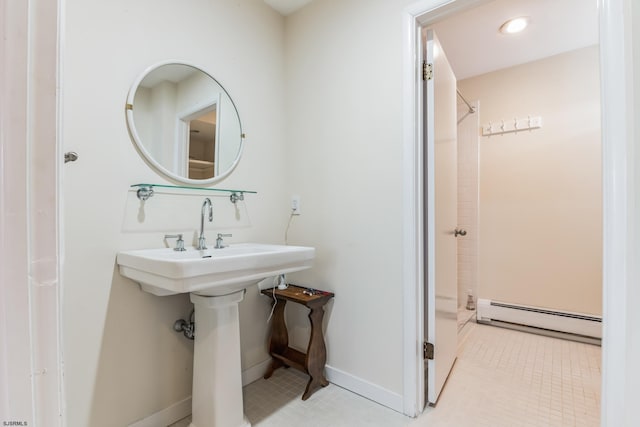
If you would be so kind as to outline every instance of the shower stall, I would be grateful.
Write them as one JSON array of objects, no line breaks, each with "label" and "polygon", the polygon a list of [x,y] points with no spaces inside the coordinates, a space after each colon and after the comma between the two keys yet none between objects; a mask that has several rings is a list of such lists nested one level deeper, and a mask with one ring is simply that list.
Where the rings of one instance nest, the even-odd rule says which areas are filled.
[{"label": "shower stall", "polygon": [[458,285],[458,329],[462,328],[475,314],[475,304],[477,300],[478,252],[478,210],[479,184],[478,180],[479,154],[478,146],[479,134],[479,101],[468,102],[460,91],[457,91],[457,128],[458,142],[457,146],[458,212],[458,227],[466,231],[466,235],[457,238],[457,249],[458,259],[457,263]]}]

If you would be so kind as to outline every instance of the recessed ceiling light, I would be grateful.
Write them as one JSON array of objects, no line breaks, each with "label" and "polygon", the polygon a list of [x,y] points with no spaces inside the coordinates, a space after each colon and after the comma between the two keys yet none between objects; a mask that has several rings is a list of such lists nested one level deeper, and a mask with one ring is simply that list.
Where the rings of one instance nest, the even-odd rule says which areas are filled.
[{"label": "recessed ceiling light", "polygon": [[529,21],[529,17],[516,17],[518,18],[513,18],[503,23],[499,30],[502,34],[515,34],[520,32],[524,30],[528,25]]}]

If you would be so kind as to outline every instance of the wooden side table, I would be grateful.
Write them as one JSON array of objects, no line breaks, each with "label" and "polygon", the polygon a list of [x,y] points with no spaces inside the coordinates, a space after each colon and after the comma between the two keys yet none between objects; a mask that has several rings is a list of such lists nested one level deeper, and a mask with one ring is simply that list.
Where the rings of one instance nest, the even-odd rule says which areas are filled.
[{"label": "wooden side table", "polygon": [[[320,387],[326,387],[329,383],[323,374],[326,361],[326,350],[322,328],[322,322],[324,314],[324,306],[330,299],[334,297],[334,293],[306,288],[293,285],[289,285],[287,289],[281,290],[276,288],[265,289],[260,292],[269,297],[276,299],[272,322],[271,334],[269,342],[269,351],[273,361],[263,378],[269,379],[274,371],[281,367],[293,367],[311,376],[301,400],[306,400]],[[284,311],[287,301],[304,305],[310,309],[309,317],[311,326],[311,332],[306,354],[291,348],[288,344],[288,333],[285,321]]]}]

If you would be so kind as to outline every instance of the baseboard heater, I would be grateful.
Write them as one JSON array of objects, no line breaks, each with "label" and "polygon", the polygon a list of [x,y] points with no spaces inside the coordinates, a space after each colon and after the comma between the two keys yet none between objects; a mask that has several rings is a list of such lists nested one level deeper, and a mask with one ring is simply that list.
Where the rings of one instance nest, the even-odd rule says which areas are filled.
[{"label": "baseboard heater", "polygon": [[602,336],[602,317],[570,312],[546,309],[542,308],[502,302],[485,299],[478,299],[476,316],[478,322],[487,324],[502,323],[510,325],[534,328],[552,333],[569,334],[579,337],[600,340]]}]

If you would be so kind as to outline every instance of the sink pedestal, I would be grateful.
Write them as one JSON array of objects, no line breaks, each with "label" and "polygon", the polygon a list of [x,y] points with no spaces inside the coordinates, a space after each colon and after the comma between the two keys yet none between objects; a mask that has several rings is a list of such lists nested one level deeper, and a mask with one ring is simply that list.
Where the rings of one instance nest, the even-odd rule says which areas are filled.
[{"label": "sink pedestal", "polygon": [[202,296],[191,293],[190,298],[195,307],[195,328],[192,406],[192,422],[189,427],[250,427],[248,420],[244,417],[242,387],[238,303],[244,298],[245,289],[223,296]]},{"label": "sink pedestal", "polygon": [[121,274],[139,283],[144,291],[160,296],[189,293],[195,306],[194,374],[192,398],[192,422],[190,427],[249,427],[250,423],[243,417],[243,404],[241,370],[238,304],[243,299],[245,290],[266,278],[310,268],[315,255],[315,249],[311,247],[246,243],[213,250],[205,254],[195,248],[185,248],[185,252],[167,248],[124,251],[118,253],[117,260]]}]

